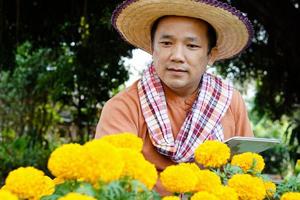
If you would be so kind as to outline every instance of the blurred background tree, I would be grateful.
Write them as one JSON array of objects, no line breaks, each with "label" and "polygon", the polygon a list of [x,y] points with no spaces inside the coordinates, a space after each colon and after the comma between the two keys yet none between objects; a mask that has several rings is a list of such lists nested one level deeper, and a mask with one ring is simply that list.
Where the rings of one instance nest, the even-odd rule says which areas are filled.
[{"label": "blurred background tree", "polygon": [[[231,74],[241,84],[255,83],[256,92],[251,117],[253,124],[260,126],[260,131],[255,133],[258,135],[262,132],[261,128],[264,121],[265,127],[265,132],[269,132],[264,136],[281,136],[288,149],[290,159],[293,166],[296,160],[300,158],[300,92],[299,85],[300,61],[298,57],[300,50],[300,31],[296,22],[300,20],[299,0],[275,1],[262,1],[254,0],[250,1],[242,0],[228,0],[236,7],[246,13],[253,23],[255,34],[252,45],[248,48],[244,54],[230,61],[221,62],[218,68],[221,74]],[[277,127],[277,131],[273,129],[279,124],[283,124],[286,123],[285,129]],[[277,134],[280,129],[281,135]]]},{"label": "blurred background tree", "polygon": [[[73,0],[59,1],[55,0],[49,1],[40,0],[24,1],[17,0],[9,1],[0,0],[0,147],[0,175],[6,176],[8,171],[23,165],[46,166],[47,152],[60,143],[73,141],[82,143],[93,137],[95,126],[99,118],[102,105],[128,78],[128,73],[121,61],[121,57],[130,57],[132,48],[124,42],[113,29],[110,22],[111,13],[120,1],[101,1]],[[23,149],[27,149],[26,154]]]},{"label": "blurred background tree", "polygon": [[[19,113],[17,117],[8,116],[10,112],[3,113],[11,122],[18,119],[14,124],[17,135],[27,134],[38,135],[45,133],[49,123],[43,115],[50,111],[45,109],[45,105],[58,110],[67,126],[72,125],[76,126],[78,139],[83,142],[88,133],[93,134],[93,129],[98,119],[99,109],[110,96],[111,91],[117,88],[128,79],[128,74],[120,60],[121,56],[130,56],[130,47],[123,43],[110,24],[110,15],[118,2],[108,1],[67,1],[45,1],[41,0],[33,1],[6,1],[0,0],[0,7],[1,14],[0,21],[0,67],[2,74],[2,89],[1,93],[4,97],[0,101],[1,105]],[[19,97],[11,93],[18,105],[13,106],[7,98],[5,90],[16,93]],[[1,121],[6,120],[3,116],[0,123],[1,129],[6,129],[7,123]],[[23,107],[31,113],[22,112]]]},{"label": "blurred background tree", "polygon": [[[95,126],[99,118],[102,106],[118,89],[128,78],[128,73],[123,64],[121,57],[130,57],[132,46],[126,44],[112,28],[110,21],[112,11],[121,0],[104,0],[100,1],[92,0],[67,0],[63,1],[53,0],[32,0],[24,1],[18,0],[8,1],[0,0],[0,166],[1,176],[5,176],[11,169],[24,165],[45,166],[47,155],[57,144],[71,141],[83,142],[93,137]],[[256,93],[251,105],[252,109],[250,114],[256,136],[275,137],[282,137],[287,146],[279,147],[270,153],[266,152],[270,165],[274,167],[268,171],[283,174],[286,167],[281,165],[300,158],[299,142],[300,138],[300,109],[299,105],[300,91],[298,87],[299,71],[299,31],[296,24],[300,17],[299,8],[299,0],[273,1],[269,0],[262,1],[253,0],[222,0],[232,4],[242,11],[246,12],[253,23],[255,31],[253,43],[244,53],[234,59],[217,63],[216,68],[221,75],[233,77],[238,85],[247,88],[248,84],[255,85]],[[36,153],[25,153],[24,148]],[[280,169],[276,171],[278,165]]]}]

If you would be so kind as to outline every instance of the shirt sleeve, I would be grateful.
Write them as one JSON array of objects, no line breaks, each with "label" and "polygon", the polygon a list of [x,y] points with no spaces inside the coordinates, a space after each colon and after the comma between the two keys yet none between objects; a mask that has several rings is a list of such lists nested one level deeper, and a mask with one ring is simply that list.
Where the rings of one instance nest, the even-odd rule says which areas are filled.
[{"label": "shirt sleeve", "polygon": [[108,101],[103,107],[99,121],[97,125],[95,138],[99,138],[105,135],[118,133],[125,132],[129,132],[133,133],[137,135],[138,133],[138,122],[137,117],[138,113],[137,108],[134,102],[129,98],[122,95],[117,95]]},{"label": "shirt sleeve", "polygon": [[234,90],[232,102],[232,110],[234,118],[235,124],[235,134],[239,136],[243,136],[252,137],[254,136],[253,133],[247,111],[245,103],[240,93],[236,90]]}]

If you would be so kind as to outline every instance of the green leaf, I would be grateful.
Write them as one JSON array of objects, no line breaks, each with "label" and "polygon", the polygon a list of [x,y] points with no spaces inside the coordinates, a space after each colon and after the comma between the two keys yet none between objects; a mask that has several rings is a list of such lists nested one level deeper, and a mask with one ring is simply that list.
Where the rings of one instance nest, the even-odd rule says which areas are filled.
[{"label": "green leaf", "polygon": [[88,195],[89,196],[94,196],[92,197],[96,196],[96,192],[94,188],[90,183],[83,182],[81,183],[80,183],[76,189],[75,188],[74,192]]},{"label": "green leaf", "polygon": [[74,180],[70,180],[72,181],[66,181],[63,183],[56,186],[55,193],[53,193],[59,195],[63,196],[67,194],[76,190],[80,185],[80,183]]},{"label": "green leaf", "polygon": [[300,176],[292,176],[287,179],[283,181],[277,185],[277,188],[275,196],[278,197],[280,197],[283,193],[288,192],[300,192]]},{"label": "green leaf", "polygon": [[63,197],[61,195],[53,194],[51,195],[42,197],[40,200],[56,200],[61,197]]}]

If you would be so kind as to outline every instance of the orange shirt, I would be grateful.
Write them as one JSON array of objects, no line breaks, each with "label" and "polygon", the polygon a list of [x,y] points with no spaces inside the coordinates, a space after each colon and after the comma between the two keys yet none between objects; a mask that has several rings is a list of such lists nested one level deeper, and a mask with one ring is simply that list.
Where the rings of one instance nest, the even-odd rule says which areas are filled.
[{"label": "orange shirt", "polygon": [[[96,131],[96,139],[104,135],[125,132],[131,132],[137,135],[144,140],[143,153],[146,159],[155,164],[158,171],[162,171],[167,166],[174,164],[169,158],[158,153],[152,144],[147,129],[147,125],[143,116],[139,99],[137,85],[137,81],[133,85],[116,95],[107,102],[103,108],[99,122]],[[245,105],[243,99],[238,91],[234,90],[230,106],[221,121],[225,140],[234,136],[253,136]],[[164,87],[166,97],[168,113],[172,128],[174,137],[175,138],[181,127],[189,110],[191,109],[193,103],[197,96],[197,91],[188,98],[185,99],[177,95],[165,86]]]}]

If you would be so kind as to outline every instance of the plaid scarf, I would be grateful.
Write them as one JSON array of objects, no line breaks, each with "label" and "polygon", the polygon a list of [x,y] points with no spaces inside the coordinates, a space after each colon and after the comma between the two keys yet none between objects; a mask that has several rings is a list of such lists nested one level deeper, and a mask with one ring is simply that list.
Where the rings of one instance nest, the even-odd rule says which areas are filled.
[{"label": "plaid scarf", "polygon": [[150,66],[147,70],[145,70],[141,79],[138,84],[139,99],[141,104],[142,112],[146,122],[152,143],[156,148],[159,153],[169,157],[175,162],[188,162],[193,161],[194,152],[197,147],[206,140],[218,140],[223,141],[224,137],[223,133],[223,129],[220,122],[230,104],[233,90],[232,84],[224,82],[219,78],[205,72],[202,77],[197,97],[186,117],[184,122],[175,140],[172,133],[171,124],[168,115],[166,100],[162,84],[155,70],[154,66]]}]

